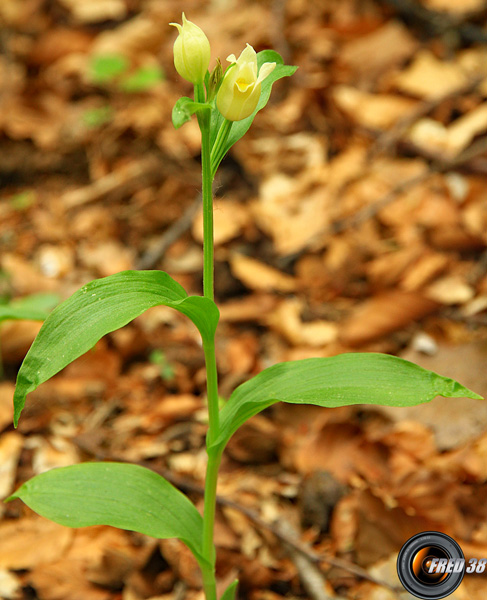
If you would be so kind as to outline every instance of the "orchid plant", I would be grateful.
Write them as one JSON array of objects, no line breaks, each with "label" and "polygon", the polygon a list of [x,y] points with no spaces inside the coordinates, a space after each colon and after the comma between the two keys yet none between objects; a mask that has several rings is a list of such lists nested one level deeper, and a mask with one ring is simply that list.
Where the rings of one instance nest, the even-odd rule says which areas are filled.
[{"label": "orchid plant", "polygon": [[[199,331],[206,364],[208,413],[207,460],[203,515],[185,495],[154,471],[136,465],[112,462],[91,462],[49,470],[28,480],[8,500],[20,498],[36,512],[58,523],[71,527],[105,524],[159,538],[177,538],[186,544],[195,557],[201,569],[206,600],[218,600],[215,567],[216,553],[213,539],[218,471],[223,451],[232,434],[252,416],[279,401],[295,404],[311,404],[327,407],[361,404],[409,406],[429,401],[436,396],[481,398],[453,380],[425,370],[400,358],[383,354],[352,353],[326,358],[315,358],[276,364],[236,388],[223,408],[219,407],[215,337],[219,316],[213,289],[213,214],[212,183],[219,165],[229,150],[248,130],[255,116],[268,102],[273,83],[294,73],[297,67],[284,65],[281,56],[272,50],[257,52],[248,44],[237,59],[233,54],[228,57],[229,65],[224,73],[219,60],[210,74],[210,44],[204,32],[183,15],[183,24],[174,24],[179,33],[174,45],[174,63],[179,74],[194,85],[194,98],[180,97],[173,110],[173,124],[178,129],[195,114],[201,131],[201,147],[204,242],[203,295],[189,296],[180,284],[162,271],[126,271],[88,283],[55,309],[46,320],[19,370],[14,398],[14,422],[16,427],[28,394],[91,348],[102,336],[123,326],[151,307],[161,305],[172,307],[190,319]],[[236,580],[219,596],[224,600],[235,598]]]}]

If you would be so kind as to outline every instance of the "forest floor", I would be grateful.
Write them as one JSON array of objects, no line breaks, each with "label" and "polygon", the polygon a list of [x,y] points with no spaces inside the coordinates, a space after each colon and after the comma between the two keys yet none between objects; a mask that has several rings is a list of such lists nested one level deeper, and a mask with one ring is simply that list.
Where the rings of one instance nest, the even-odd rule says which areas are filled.
[{"label": "forest floor", "polygon": [[[221,313],[217,344],[221,396],[226,399],[238,384],[275,362],[363,351],[393,353],[454,379],[485,396],[487,391],[487,12],[486,0],[346,0],[249,2],[149,0],[2,0],[0,43],[0,229],[1,293],[16,298],[39,292],[54,292],[64,299],[92,279],[135,268],[163,269],[194,294],[202,293],[202,227],[199,206],[199,130],[194,120],[175,131],[170,114],[176,99],[192,92],[174,70],[171,48],[177,33],[168,23],[181,21],[181,10],[207,33],[214,58],[240,53],[248,41],[257,51],[272,47],[299,71],[275,85],[271,101],[222,165],[215,190],[216,297]],[[487,558],[487,407],[480,401],[438,399],[422,407],[403,409],[358,406],[334,409],[277,405],[249,421],[231,440],[222,462],[216,535],[221,585],[240,578],[240,599],[269,600],[288,598],[386,600],[412,598],[400,588],[395,566],[398,550],[415,532],[442,531],[457,539],[467,557]],[[12,427],[12,397],[17,369],[41,325],[33,321],[7,321],[0,330],[5,376],[0,385],[0,490],[2,499],[37,472],[92,459],[135,462],[160,470],[201,506],[205,461],[205,377],[203,356],[195,328],[173,310],[159,306],[101,340],[96,347],[30,395],[18,429]],[[186,548],[174,540],[158,542],[138,534],[102,527],[72,530],[47,522],[18,501],[0,507],[0,598],[16,600],[202,600],[200,576]],[[467,575],[452,599],[484,600],[487,588],[486,575]]]}]

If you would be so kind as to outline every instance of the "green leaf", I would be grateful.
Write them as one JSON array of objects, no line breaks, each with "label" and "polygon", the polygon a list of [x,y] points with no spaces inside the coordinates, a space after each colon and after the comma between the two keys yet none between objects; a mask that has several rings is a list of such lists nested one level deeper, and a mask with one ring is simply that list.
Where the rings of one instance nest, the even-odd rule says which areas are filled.
[{"label": "green leaf", "polygon": [[150,66],[141,67],[132,74],[126,77],[120,84],[123,91],[130,93],[143,92],[149,90],[159,83],[164,80],[164,73],[160,67],[156,65]]},{"label": "green leaf", "polygon": [[112,462],[94,462],[53,469],[34,477],[22,485],[7,501],[19,498],[37,513],[59,524],[70,527],[82,527],[96,525],[107,525],[148,535],[159,539],[178,538],[187,545],[199,561],[203,561],[201,547],[203,523],[201,516],[188,498],[160,475],[146,468],[136,465]]},{"label": "green leaf", "polygon": [[53,308],[61,299],[55,294],[45,293],[41,293],[25,297],[0,306],[0,322],[4,320],[37,320],[42,321],[46,319]]},{"label": "green leaf", "polygon": [[118,54],[108,54],[104,55],[98,55],[93,57],[90,64],[90,73],[92,81],[99,84],[105,83],[109,83],[127,71],[129,64],[127,59],[125,56]]},{"label": "green leaf", "polygon": [[173,124],[176,129],[180,128],[184,123],[190,120],[192,115],[199,111],[207,109],[211,109],[211,104],[196,102],[187,97],[180,97],[173,108],[172,115],[172,120]]},{"label": "green leaf", "polygon": [[[230,133],[221,151],[216,164],[212,164],[212,170],[214,175],[222,159],[229,150],[239,139],[243,137],[250,127],[257,113],[268,103],[272,89],[272,85],[281,78],[293,75],[298,67],[285,65],[284,66],[282,57],[276,52],[272,50],[265,50],[257,53],[258,70],[265,62],[275,62],[276,66],[272,73],[261,83],[261,95],[257,106],[254,112],[247,118],[233,123]],[[217,109],[212,110],[211,129],[211,147],[214,143],[219,129],[224,119]]]},{"label": "green leaf", "polygon": [[235,598],[237,587],[239,582],[237,578],[230,584],[222,595],[220,599],[221,600],[235,600]]},{"label": "green leaf", "polygon": [[313,358],[277,364],[263,371],[255,377],[236,388],[220,414],[220,434],[214,444],[221,451],[235,431],[248,419],[266,408],[279,401],[295,404],[311,404],[326,407],[334,407],[357,404],[370,404],[392,406],[411,406],[427,402],[439,395],[446,397],[466,397],[478,399],[483,398],[453,380],[424,369],[408,361],[391,355],[372,353],[350,353],[326,358]]},{"label": "green leaf", "polygon": [[74,360],[92,348],[101,337],[125,325],[151,307],[161,305],[172,307],[189,317],[199,330],[205,343],[213,340],[219,316],[218,308],[211,300],[198,296],[189,297],[183,288],[166,273],[159,271],[125,271],[120,273],[92,281],[84,286],[54,310],[45,321],[24,360],[17,377],[17,384],[14,396],[14,424],[17,425],[20,414],[25,404],[26,395],[57,373]]}]

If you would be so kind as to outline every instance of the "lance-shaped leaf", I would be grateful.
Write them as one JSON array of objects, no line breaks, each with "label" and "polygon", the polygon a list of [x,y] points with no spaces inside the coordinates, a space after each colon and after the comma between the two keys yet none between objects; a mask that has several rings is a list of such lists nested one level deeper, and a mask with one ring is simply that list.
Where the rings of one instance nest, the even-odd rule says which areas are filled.
[{"label": "lance-shaped leaf", "polygon": [[38,514],[64,526],[81,527],[96,525],[107,525],[148,535],[159,539],[178,538],[188,546],[199,562],[204,562],[201,549],[202,531],[202,517],[188,498],[160,475],[146,468],[136,465],[111,462],[102,463],[94,462],[53,469],[34,477],[22,485],[7,501],[19,498]]},{"label": "lance-shaped leaf", "polygon": [[[243,137],[250,127],[256,115],[261,109],[265,107],[269,100],[273,83],[282,78],[293,75],[298,67],[294,66],[284,65],[282,57],[276,52],[272,50],[265,50],[257,53],[257,61],[259,70],[266,61],[270,63],[275,62],[276,66],[272,72],[265,78],[261,85],[261,93],[259,101],[255,110],[249,117],[240,121],[233,122],[230,132],[225,143],[212,163],[212,171],[214,176],[221,161],[230,148],[241,138]],[[224,119],[216,108],[212,111],[211,124],[211,145],[213,146],[220,128]]]},{"label": "lance-shaped leaf", "polygon": [[453,380],[424,369],[415,364],[394,356],[375,353],[350,353],[326,358],[313,358],[277,364],[263,371],[255,377],[236,388],[220,414],[220,434],[214,445],[221,451],[235,431],[248,419],[266,408],[279,401],[295,404],[311,404],[326,407],[335,407],[357,404],[370,404],[392,406],[411,406],[427,402],[438,396],[482,399],[482,397]]},{"label": "lance-shaped leaf", "polygon": [[176,129],[180,128],[183,124],[191,119],[191,116],[197,112],[211,109],[211,104],[196,102],[187,97],[180,97],[174,106],[172,112],[172,120],[173,124]]},{"label": "lance-shaped leaf", "polygon": [[169,306],[188,316],[198,328],[204,341],[209,341],[213,339],[219,316],[218,308],[211,300],[198,296],[189,297],[183,288],[166,273],[159,271],[126,271],[90,282],[54,309],[45,321],[27,354],[17,376],[17,382],[14,398],[14,424],[17,425],[20,414],[25,404],[26,395],[35,389],[77,358],[92,348],[101,337],[125,325],[151,307],[159,305]]},{"label": "lance-shaped leaf", "polygon": [[0,322],[4,320],[37,320],[41,321],[46,319],[53,308],[61,299],[55,294],[45,293],[41,293],[14,300],[5,304],[0,304]]}]

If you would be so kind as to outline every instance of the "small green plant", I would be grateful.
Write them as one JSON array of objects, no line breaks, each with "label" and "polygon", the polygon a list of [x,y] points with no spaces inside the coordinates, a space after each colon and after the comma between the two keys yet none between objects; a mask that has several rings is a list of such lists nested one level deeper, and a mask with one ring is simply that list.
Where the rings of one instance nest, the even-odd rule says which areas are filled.
[{"label": "small green plant", "polygon": [[103,86],[113,84],[123,91],[129,93],[143,92],[148,90],[165,79],[163,70],[157,65],[144,65],[131,71],[129,62],[125,56],[118,54],[105,54],[101,55],[95,55],[90,62],[89,71],[90,80],[97,85]]},{"label": "small green plant", "polygon": [[163,351],[159,349],[155,349],[150,353],[149,359],[151,363],[158,366],[159,370],[159,374],[161,378],[165,381],[171,380],[174,376],[174,369],[168,361]]},{"label": "small green plant", "polygon": [[27,210],[31,205],[35,203],[36,199],[36,193],[32,190],[25,190],[16,194],[10,198],[10,203],[12,207],[16,210],[20,212]]},{"label": "small green plant", "polygon": [[[141,93],[148,91],[165,79],[165,74],[159,65],[143,65],[134,70],[130,68],[129,60],[121,54],[101,54],[92,56],[89,66],[89,78],[92,83],[101,87],[111,86],[118,90],[128,94]],[[87,127],[94,129],[105,125],[113,120],[115,112],[110,103],[102,106],[87,109],[82,116],[84,122]]]},{"label": "small green plant", "polygon": [[[201,131],[202,181],[204,240],[203,296],[191,296],[166,273],[158,271],[127,271],[90,282],[55,309],[42,326],[19,371],[14,399],[14,422],[16,427],[28,394],[92,347],[102,336],[123,326],[151,307],[161,305],[172,307],[188,317],[200,332],[206,365],[208,413],[207,460],[203,515],[199,513],[189,499],[158,474],[140,466],[113,462],[80,464],[51,470],[26,481],[8,500],[20,498],[36,512],[58,523],[72,527],[104,524],[135,531],[158,538],[178,538],[188,546],[201,568],[206,600],[217,600],[215,572],[216,552],[213,540],[218,469],[225,446],[235,431],[251,417],[277,402],[335,407],[356,404],[407,406],[428,402],[436,396],[482,398],[453,380],[430,372],[400,358],[383,354],[352,353],[326,358],[315,358],[276,364],[236,388],[222,408],[219,403],[215,349],[215,334],[219,318],[213,292],[213,217],[212,182],[220,162],[229,150],[248,130],[256,114],[267,104],[274,82],[295,72],[296,67],[286,66],[278,53],[268,49],[258,53],[248,44],[238,58],[229,56],[230,65],[224,73],[220,64],[209,74],[210,45],[203,31],[184,17],[183,25],[176,24],[179,33],[174,46],[175,66],[180,75],[194,84],[194,98],[180,98],[173,109],[173,123],[177,129],[195,114]],[[237,583],[235,580],[220,598],[230,600],[235,597]],[[104,70],[119,74],[124,65],[113,63]]]},{"label": "small green plant", "polygon": [[86,110],[83,114],[83,120],[86,126],[90,128],[97,128],[112,121],[114,114],[113,108],[109,105],[102,106]]}]

